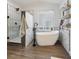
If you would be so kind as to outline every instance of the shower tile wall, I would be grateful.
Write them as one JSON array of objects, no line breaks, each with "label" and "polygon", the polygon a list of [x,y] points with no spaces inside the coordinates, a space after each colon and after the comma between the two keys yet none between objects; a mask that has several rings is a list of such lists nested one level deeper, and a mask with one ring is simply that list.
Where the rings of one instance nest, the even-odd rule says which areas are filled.
[{"label": "shower tile wall", "polygon": [[[10,5],[8,5],[8,11],[7,12],[9,13],[7,13],[9,17],[7,20],[7,35],[9,38],[9,40],[17,40],[15,39],[20,37],[20,25],[21,15],[21,11],[16,11],[16,8]],[[17,24],[16,25],[16,23],[17,23]]]}]

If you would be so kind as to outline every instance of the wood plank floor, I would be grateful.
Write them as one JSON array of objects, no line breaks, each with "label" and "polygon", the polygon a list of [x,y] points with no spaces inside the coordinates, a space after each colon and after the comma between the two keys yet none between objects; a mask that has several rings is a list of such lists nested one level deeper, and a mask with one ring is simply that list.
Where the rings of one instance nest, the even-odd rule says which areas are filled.
[{"label": "wood plank floor", "polygon": [[51,57],[56,57],[64,59],[70,59],[69,55],[67,53],[64,49],[61,44],[57,44],[54,46],[48,46],[42,47],[38,46],[34,47],[31,46],[23,48],[20,46],[12,46],[8,45],[7,51],[8,49],[7,56],[8,58],[6,59],[51,59]]}]

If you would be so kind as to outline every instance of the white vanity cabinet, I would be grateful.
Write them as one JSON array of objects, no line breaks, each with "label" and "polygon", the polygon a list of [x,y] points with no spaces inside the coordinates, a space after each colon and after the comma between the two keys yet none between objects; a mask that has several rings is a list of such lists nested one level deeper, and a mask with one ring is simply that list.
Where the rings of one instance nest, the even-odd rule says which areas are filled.
[{"label": "white vanity cabinet", "polygon": [[64,29],[63,28],[60,32],[61,38],[61,42],[63,46],[69,54],[70,56],[70,30]]}]

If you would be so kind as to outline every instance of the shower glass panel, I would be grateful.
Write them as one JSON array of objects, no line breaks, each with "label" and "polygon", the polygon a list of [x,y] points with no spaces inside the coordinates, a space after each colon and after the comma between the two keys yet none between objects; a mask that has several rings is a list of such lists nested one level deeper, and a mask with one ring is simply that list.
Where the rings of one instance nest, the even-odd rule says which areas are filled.
[{"label": "shower glass panel", "polygon": [[[14,41],[15,39],[16,41],[21,39],[18,38],[20,38],[20,27],[21,15],[21,11],[20,10],[18,11],[17,12],[16,8],[10,5],[9,4],[7,10],[8,8],[8,14],[7,12],[8,16],[6,16],[10,18],[7,18],[7,36],[10,38],[8,40]],[[16,39],[17,37],[18,39]]]}]

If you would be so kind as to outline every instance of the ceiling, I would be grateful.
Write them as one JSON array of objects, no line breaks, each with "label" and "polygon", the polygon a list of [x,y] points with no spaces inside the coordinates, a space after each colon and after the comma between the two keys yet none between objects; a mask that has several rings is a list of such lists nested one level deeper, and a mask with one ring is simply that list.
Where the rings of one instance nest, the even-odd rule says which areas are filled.
[{"label": "ceiling", "polygon": [[23,7],[30,6],[42,5],[47,4],[51,4],[49,5],[54,4],[62,4],[60,3],[64,0],[10,0],[8,1],[12,1]]}]

